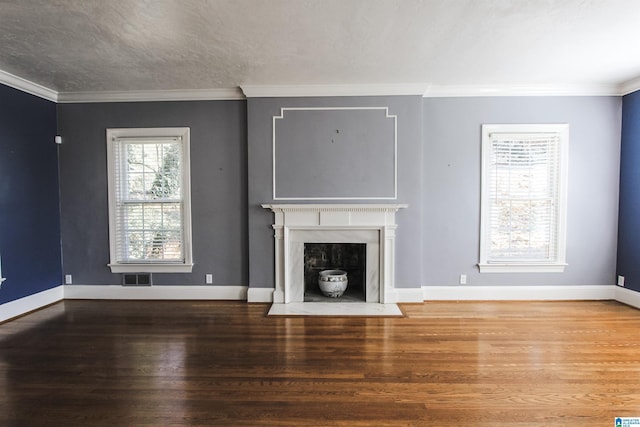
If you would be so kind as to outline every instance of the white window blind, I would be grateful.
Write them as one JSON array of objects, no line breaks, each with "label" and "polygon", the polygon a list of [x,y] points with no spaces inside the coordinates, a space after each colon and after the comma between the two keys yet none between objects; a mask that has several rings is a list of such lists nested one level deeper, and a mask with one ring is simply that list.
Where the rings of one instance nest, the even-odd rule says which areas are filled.
[{"label": "white window blind", "polygon": [[566,200],[564,188],[565,184],[566,156],[565,125],[495,125],[483,127],[483,184],[481,254],[480,268],[498,265],[509,271],[509,266],[524,266],[535,271],[537,266],[564,265],[564,215]]},{"label": "white window blind", "polygon": [[111,266],[116,272],[145,271],[184,271],[171,266],[191,266],[188,158],[188,133],[172,131],[162,127],[161,131],[157,129],[115,130],[108,131],[110,186],[110,218]]}]

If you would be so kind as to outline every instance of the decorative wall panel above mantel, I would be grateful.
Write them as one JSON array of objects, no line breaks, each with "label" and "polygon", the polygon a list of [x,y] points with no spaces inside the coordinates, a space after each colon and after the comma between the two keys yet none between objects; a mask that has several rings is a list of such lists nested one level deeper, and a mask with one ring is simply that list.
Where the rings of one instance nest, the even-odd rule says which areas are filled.
[{"label": "decorative wall panel above mantel", "polygon": [[397,198],[397,116],[389,114],[389,107],[331,107],[299,108],[281,108],[280,116],[273,116],[273,200],[393,200]]}]

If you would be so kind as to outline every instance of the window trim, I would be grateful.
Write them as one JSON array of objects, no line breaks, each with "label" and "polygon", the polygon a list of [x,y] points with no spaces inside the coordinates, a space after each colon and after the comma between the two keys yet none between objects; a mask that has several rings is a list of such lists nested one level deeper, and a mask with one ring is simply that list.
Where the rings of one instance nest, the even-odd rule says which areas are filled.
[{"label": "window trim", "polygon": [[[106,128],[108,189],[110,262],[108,266],[113,273],[191,273],[193,268],[192,241],[190,174],[190,127],[167,127],[165,128]],[[117,262],[116,231],[116,208],[117,198],[115,181],[117,172],[116,167],[115,153],[116,147],[115,140],[126,138],[153,138],[156,137],[166,138],[171,137],[181,138],[182,144],[182,188],[184,248],[184,262],[168,261],[162,261],[127,263]]]},{"label": "window trim", "polygon": [[[482,129],[481,198],[480,259],[478,266],[481,273],[551,273],[564,272],[566,266],[567,200],[568,165],[569,143],[569,124],[483,124]],[[538,262],[527,260],[508,262],[492,262],[488,261],[490,246],[488,233],[490,222],[489,171],[489,163],[491,156],[491,135],[496,133],[521,134],[529,135],[540,133],[553,133],[558,135],[560,139],[559,159],[558,164],[558,184],[556,226],[556,259],[551,262],[542,261]]]}]

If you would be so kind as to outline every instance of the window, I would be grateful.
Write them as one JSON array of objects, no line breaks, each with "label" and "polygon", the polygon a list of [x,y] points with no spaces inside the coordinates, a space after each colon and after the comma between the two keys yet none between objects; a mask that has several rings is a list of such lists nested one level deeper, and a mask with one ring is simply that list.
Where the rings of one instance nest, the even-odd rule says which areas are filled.
[{"label": "window", "polygon": [[113,273],[140,272],[192,272],[191,237],[189,142],[189,128],[137,128],[133,129],[107,129],[109,205],[110,267]]},{"label": "window", "polygon": [[481,272],[563,272],[565,266],[566,198],[568,147],[568,124],[542,124],[538,125],[482,125],[481,241],[479,267]]}]

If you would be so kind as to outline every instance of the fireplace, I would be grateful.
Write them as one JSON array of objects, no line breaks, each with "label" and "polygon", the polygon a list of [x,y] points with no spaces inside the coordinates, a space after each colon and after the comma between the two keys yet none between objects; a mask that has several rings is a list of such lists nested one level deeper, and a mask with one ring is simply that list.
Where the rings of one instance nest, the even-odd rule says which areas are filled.
[{"label": "fireplace", "polygon": [[264,208],[271,209],[275,215],[274,227],[275,249],[275,288],[272,301],[277,304],[300,303],[305,301],[305,276],[312,274],[305,271],[305,246],[317,244],[328,246],[337,244],[360,245],[363,252],[364,264],[361,268],[361,302],[377,304],[391,304],[397,301],[395,290],[395,211],[408,206],[396,204],[264,204]]},{"label": "fireplace", "polygon": [[[366,302],[366,288],[365,284],[366,262],[366,244],[362,243],[304,243],[304,302]],[[339,270],[347,273],[348,285],[343,295],[339,297],[331,297],[324,295],[319,286],[318,281],[321,272],[328,270]]]}]

